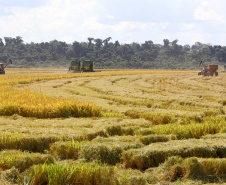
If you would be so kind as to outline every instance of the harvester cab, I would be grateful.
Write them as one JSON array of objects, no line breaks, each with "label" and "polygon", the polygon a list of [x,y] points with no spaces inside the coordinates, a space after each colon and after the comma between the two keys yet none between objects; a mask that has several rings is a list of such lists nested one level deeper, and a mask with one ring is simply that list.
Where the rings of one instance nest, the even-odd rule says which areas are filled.
[{"label": "harvester cab", "polygon": [[69,69],[69,72],[76,72],[74,73],[79,72],[77,73],[81,72],[79,73],[86,72],[96,72],[98,71],[94,71],[94,61],[86,60],[84,61],[71,61]]},{"label": "harvester cab", "polygon": [[203,67],[202,71],[198,73],[198,75],[209,76],[214,76],[212,75],[218,76],[218,71],[217,73],[218,67],[218,65],[211,65],[205,66],[202,61],[199,63],[199,67],[200,66],[202,65]]},{"label": "harvester cab", "polygon": [[7,64],[12,64],[12,60],[10,58],[6,64],[2,63],[0,63],[0,74],[5,74],[5,68],[9,65]]}]

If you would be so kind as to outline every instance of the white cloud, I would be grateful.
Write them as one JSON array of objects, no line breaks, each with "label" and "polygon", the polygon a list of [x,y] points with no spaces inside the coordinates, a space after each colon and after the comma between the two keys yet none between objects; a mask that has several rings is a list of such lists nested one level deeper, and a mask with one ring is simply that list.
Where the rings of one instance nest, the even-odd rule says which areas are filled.
[{"label": "white cloud", "polygon": [[183,24],[181,30],[185,30],[183,31],[187,30],[190,30],[194,28],[195,24],[193,23],[191,24]]},{"label": "white cloud", "polygon": [[115,17],[111,15],[107,14],[106,17],[110,19],[115,19]]},{"label": "white cloud", "polygon": [[3,12],[7,14],[8,14],[12,12],[10,8],[7,7],[3,9]]},{"label": "white cloud", "polygon": [[[192,41],[209,42],[214,43],[214,40],[219,43],[222,39],[222,34],[226,32],[226,25],[224,19],[226,15],[224,8],[226,1],[222,0],[175,0],[175,3],[163,0],[157,1],[165,4],[166,9],[157,6],[160,3],[151,3],[154,5],[142,14],[134,13],[135,3],[131,3],[131,7],[126,5],[125,0],[119,3],[124,7],[128,7],[128,9],[110,9],[115,4],[115,0],[82,0],[46,0],[41,3],[36,4],[34,0],[29,6],[25,6],[26,0],[10,0],[10,4],[0,5],[0,34],[0,38],[21,36],[25,42],[47,42],[54,39],[71,43],[76,40],[79,41],[87,41],[87,37],[99,38],[103,39],[109,37],[124,42],[128,41],[135,42],[142,42],[149,39],[156,43],[156,41],[163,43],[161,39],[179,39],[182,45],[182,42],[189,43]],[[186,9],[185,14],[179,19],[173,15],[177,9],[178,4]],[[141,0],[140,4],[138,8],[142,9],[142,2],[151,2],[150,0]],[[160,15],[165,15],[166,10],[170,12],[167,18]],[[152,15],[155,11],[159,13],[155,16]],[[190,6],[189,7],[183,6],[183,3]]]},{"label": "white cloud", "polygon": [[170,40],[170,36],[169,35],[165,33],[165,34],[162,35],[162,40],[165,39],[166,39]]},{"label": "white cloud", "polygon": [[191,40],[192,42],[193,43],[198,42],[205,43],[204,35],[205,36],[207,36],[200,32],[183,32],[180,34],[180,38],[183,38],[185,40]]},{"label": "white cloud", "polygon": [[[26,38],[34,37],[36,39],[32,41],[39,42],[48,39],[54,39],[54,37],[61,40],[61,38],[64,34],[69,35],[74,35],[74,39],[81,29],[81,25],[84,23],[92,23],[91,19],[95,19],[96,15],[94,11],[97,7],[96,1],[83,0],[82,2],[77,0],[66,0],[68,1],[60,0],[50,0],[45,7],[43,6],[31,8],[25,8],[21,7],[9,9],[12,13],[13,11],[13,15],[7,16],[6,19],[0,19],[0,23],[1,35],[14,37],[17,35],[22,35],[24,40],[26,41]],[[70,36],[67,38],[71,38]]]},{"label": "white cloud", "polygon": [[202,6],[209,6],[210,5],[210,1],[208,0],[202,0],[201,3]]},{"label": "white cloud", "polygon": [[145,30],[143,29],[147,28],[148,25],[146,23],[134,22],[129,22],[124,21],[120,22],[120,23],[113,26],[112,27],[115,32],[119,32],[126,31],[126,30],[131,31],[136,29],[137,31],[137,29],[140,30]]},{"label": "white cloud", "polygon": [[166,29],[169,24],[170,23],[160,23],[160,27],[163,29]]},{"label": "white cloud", "polygon": [[218,14],[213,10],[209,9],[210,10],[205,10],[202,8],[199,8],[195,9],[194,13],[194,17],[196,20],[211,21],[223,21],[223,16]]}]

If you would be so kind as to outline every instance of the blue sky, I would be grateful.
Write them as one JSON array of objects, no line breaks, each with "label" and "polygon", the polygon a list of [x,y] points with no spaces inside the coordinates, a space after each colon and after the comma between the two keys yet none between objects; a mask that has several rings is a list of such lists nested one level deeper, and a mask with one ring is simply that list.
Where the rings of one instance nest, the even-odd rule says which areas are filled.
[{"label": "blue sky", "polygon": [[178,39],[181,45],[187,44],[192,45],[196,42],[209,43],[213,45],[226,45],[226,13],[225,9],[226,5],[226,0],[132,0],[42,0],[0,0],[0,38],[21,36],[25,43],[36,42],[48,42],[55,39],[59,41],[64,41],[71,44],[75,41],[86,42],[88,37],[104,39],[111,36],[113,42],[117,40],[121,43],[130,43],[135,42],[142,43],[148,40],[152,40],[155,44],[163,44],[163,39],[168,39],[171,41]]}]

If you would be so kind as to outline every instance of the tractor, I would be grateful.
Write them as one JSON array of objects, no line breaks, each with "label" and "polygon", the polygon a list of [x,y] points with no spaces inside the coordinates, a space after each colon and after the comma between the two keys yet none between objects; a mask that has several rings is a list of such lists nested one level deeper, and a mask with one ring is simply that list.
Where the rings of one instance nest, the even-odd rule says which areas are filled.
[{"label": "tractor", "polygon": [[214,76],[212,75],[218,76],[218,71],[217,73],[218,67],[218,65],[211,65],[205,66],[202,61],[201,61],[199,65],[200,67],[202,64],[203,68],[202,71],[198,73],[198,75],[209,76]]},{"label": "tractor", "polygon": [[10,58],[6,64],[2,63],[0,63],[0,74],[5,74],[5,68],[9,65],[7,64],[12,64],[12,60]]}]

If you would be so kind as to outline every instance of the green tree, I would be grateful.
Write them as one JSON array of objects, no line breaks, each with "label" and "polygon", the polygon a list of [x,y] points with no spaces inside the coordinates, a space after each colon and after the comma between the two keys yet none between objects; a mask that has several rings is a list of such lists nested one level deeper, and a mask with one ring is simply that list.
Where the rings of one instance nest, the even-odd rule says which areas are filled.
[{"label": "green tree", "polygon": [[164,47],[168,47],[169,45],[169,40],[168,39],[164,39],[163,41],[164,45]]}]

